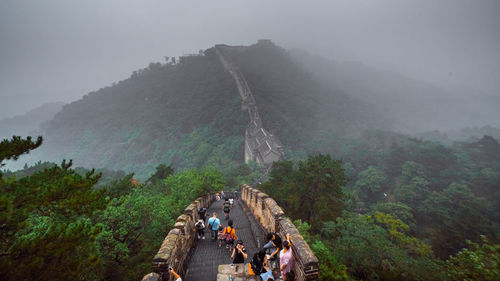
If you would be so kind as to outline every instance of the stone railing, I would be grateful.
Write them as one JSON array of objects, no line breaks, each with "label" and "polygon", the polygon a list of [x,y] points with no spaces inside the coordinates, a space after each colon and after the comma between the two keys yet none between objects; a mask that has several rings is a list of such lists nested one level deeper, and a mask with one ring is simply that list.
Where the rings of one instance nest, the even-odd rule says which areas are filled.
[{"label": "stone railing", "polygon": [[292,251],[294,258],[293,270],[295,273],[295,280],[300,281],[318,280],[319,261],[291,221],[287,218],[279,205],[270,197],[264,193],[247,185],[242,185],[242,191],[241,198],[256,219],[257,219],[267,232],[276,232],[284,239],[287,233],[290,234],[292,242]]},{"label": "stone railing", "polygon": [[198,218],[198,209],[203,207],[208,208],[215,199],[215,195],[211,194],[198,198],[184,210],[184,213],[177,218],[176,222],[164,240],[159,250],[155,256],[152,263],[153,273],[148,274],[143,277],[143,281],[160,281],[170,280],[170,276],[169,267],[172,267],[176,272],[182,276],[185,275],[187,265],[191,252],[194,247],[196,242],[194,225]]}]

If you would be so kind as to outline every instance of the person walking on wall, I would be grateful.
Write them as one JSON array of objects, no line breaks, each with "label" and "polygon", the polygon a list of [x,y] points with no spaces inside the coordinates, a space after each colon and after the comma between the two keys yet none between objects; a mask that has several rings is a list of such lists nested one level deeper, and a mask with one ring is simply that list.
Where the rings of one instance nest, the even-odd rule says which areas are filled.
[{"label": "person walking on wall", "polygon": [[228,199],[226,198],[224,203],[223,204],[222,208],[224,213],[224,217],[225,215],[226,221],[229,217],[229,213],[231,208],[231,206]]},{"label": "person walking on wall", "polygon": [[199,209],[198,212],[199,218],[203,220],[204,223],[206,219],[206,217],[207,209],[204,207],[203,207]]},{"label": "person walking on wall", "polygon": [[201,236],[203,240],[204,239],[205,239],[204,231],[205,227],[204,221],[201,217],[195,225],[196,228],[198,233],[198,238],[199,240]]},{"label": "person walking on wall", "polygon": [[211,232],[211,237],[212,237],[215,242],[217,238],[217,232],[219,228],[220,222],[220,221],[217,217],[217,213],[215,212],[213,212],[213,216],[208,220],[208,224],[210,228]]},{"label": "person walking on wall", "polygon": [[233,264],[245,263],[244,262],[245,260],[248,256],[246,252],[246,248],[244,247],[243,242],[242,240],[238,240],[236,245],[234,249],[233,250],[231,257],[233,260]]},{"label": "person walking on wall", "polygon": [[287,274],[291,271],[293,264],[293,258],[291,244],[290,235],[288,234],[286,235],[287,241],[286,239],[283,243],[283,248],[280,252],[280,266],[281,276],[283,280],[283,281],[287,281]]},{"label": "person walking on wall", "polygon": [[238,239],[237,238],[235,230],[233,226],[233,221],[231,220],[229,220],[228,225],[224,230],[224,239],[226,243],[226,248],[229,248],[229,251],[232,252],[233,250],[234,241]]}]

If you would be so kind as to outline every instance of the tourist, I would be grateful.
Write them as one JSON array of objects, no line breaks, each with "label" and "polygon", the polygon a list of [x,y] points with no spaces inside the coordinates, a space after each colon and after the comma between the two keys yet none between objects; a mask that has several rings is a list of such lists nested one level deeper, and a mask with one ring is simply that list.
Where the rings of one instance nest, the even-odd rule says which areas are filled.
[{"label": "tourist", "polygon": [[182,281],[181,277],[175,272],[173,268],[170,268],[170,272],[174,277],[174,281]]},{"label": "tourist", "polygon": [[223,191],[221,191],[220,196],[221,194],[221,199],[225,199],[225,195]]},{"label": "tourist", "polygon": [[263,273],[263,266],[266,260],[266,254],[264,250],[260,250],[259,252],[255,253],[249,266],[251,267],[249,269],[250,275],[261,275],[259,274]]},{"label": "tourist", "polygon": [[283,280],[283,281],[287,281],[287,274],[291,271],[293,263],[293,258],[291,244],[290,235],[288,234],[286,235],[287,241],[286,239],[283,243],[283,248],[280,253],[279,258],[280,256],[280,266],[281,276]]},{"label": "tourist", "polygon": [[244,263],[244,261],[248,256],[246,252],[246,248],[244,247],[243,242],[242,240],[238,240],[236,246],[233,250],[231,257],[233,260],[233,264]]},{"label": "tourist", "polygon": [[220,197],[219,193],[216,193],[216,200],[219,201],[220,201],[221,198]]},{"label": "tourist", "polygon": [[199,219],[202,219],[204,223],[206,219],[206,215],[207,209],[204,207],[200,208],[198,211]]},{"label": "tourist", "polygon": [[224,213],[224,217],[225,215],[226,221],[229,217],[229,213],[231,208],[231,206],[228,199],[226,198],[224,203],[223,204],[222,208]]},{"label": "tourist", "polygon": [[219,227],[217,235],[218,243],[218,244],[219,249],[222,245],[222,243],[225,239],[224,232],[224,228],[221,223],[219,226]]},{"label": "tourist", "polygon": [[264,250],[270,250],[270,254],[268,258],[269,259],[275,260],[282,246],[282,240],[278,234],[277,233],[271,232],[272,233],[268,233],[266,237],[268,242],[263,246]]},{"label": "tourist", "polygon": [[204,220],[200,218],[196,224],[195,225],[196,228],[198,233],[198,238],[199,240],[201,236],[203,240],[204,238],[205,240],[204,229],[205,227]]},{"label": "tourist", "polygon": [[233,250],[234,241],[237,239],[236,233],[234,228],[233,227],[233,221],[231,220],[229,220],[228,225],[224,230],[224,239],[226,243],[226,248],[229,248],[229,251],[232,252]]},{"label": "tourist", "polygon": [[213,212],[213,216],[208,220],[208,224],[210,227],[212,239],[215,241],[217,237],[217,232],[219,228],[220,224],[220,220],[217,217],[217,213],[215,212]]},{"label": "tourist", "polygon": [[262,280],[266,281],[270,281],[274,280],[274,278],[272,274],[272,269],[268,266],[267,262],[266,254],[264,250],[262,250],[257,253],[255,253],[252,260],[249,265],[249,274],[252,275],[256,275],[260,276]]},{"label": "tourist", "polygon": [[230,207],[232,208],[234,200],[231,196],[229,199]]}]

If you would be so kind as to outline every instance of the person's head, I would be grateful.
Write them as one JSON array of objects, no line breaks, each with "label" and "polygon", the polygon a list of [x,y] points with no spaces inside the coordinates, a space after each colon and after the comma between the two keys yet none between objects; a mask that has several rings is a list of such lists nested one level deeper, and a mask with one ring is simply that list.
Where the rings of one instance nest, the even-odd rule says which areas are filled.
[{"label": "person's head", "polygon": [[227,198],[225,198],[225,202],[228,202],[230,200]]},{"label": "person's head", "polygon": [[217,217],[217,213],[215,212],[213,212],[213,216],[214,218]]},{"label": "person's head", "polygon": [[219,231],[222,231],[223,229],[223,227],[221,223],[219,226]]},{"label": "person's head", "polygon": [[228,224],[229,227],[233,227],[233,222],[234,221],[230,220],[229,219]]},{"label": "person's head", "polygon": [[267,241],[275,240],[274,239],[274,234],[272,233],[268,233],[266,236]]},{"label": "person's head", "polygon": [[287,250],[291,249],[290,248],[290,242],[286,240],[283,242],[283,247]]}]

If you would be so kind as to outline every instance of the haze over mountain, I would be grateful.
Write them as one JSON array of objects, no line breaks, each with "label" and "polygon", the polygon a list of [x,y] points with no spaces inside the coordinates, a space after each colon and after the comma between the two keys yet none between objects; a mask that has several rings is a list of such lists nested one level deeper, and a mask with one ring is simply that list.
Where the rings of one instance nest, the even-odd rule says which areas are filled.
[{"label": "haze over mountain", "polygon": [[17,115],[46,102],[57,101],[71,102],[78,99],[84,94],[119,80],[152,61],[163,60],[164,55],[177,56],[194,52],[218,43],[234,44],[251,44],[260,38],[270,38],[284,48],[299,48],[338,61],[356,61],[376,68],[389,70],[417,80],[429,81],[459,97],[500,96],[500,35],[498,31],[500,2],[495,0],[476,1],[472,0],[412,1],[387,0],[367,1],[362,0],[336,1],[303,1],[283,0],[271,1],[257,0],[250,3],[230,1],[204,1],[196,0],[172,4],[166,1],[143,1],[99,0],[77,1],[49,0],[7,0],[0,3],[0,36],[2,43],[0,49],[0,119]]},{"label": "haze over mountain", "polygon": [[39,134],[40,130],[40,126],[45,122],[50,120],[54,117],[56,113],[60,111],[65,104],[66,103],[60,102],[56,102],[44,104],[31,110],[24,114],[0,120],[0,139],[9,138],[13,135],[20,135],[22,136]]},{"label": "haze over mountain", "polygon": [[[172,164],[176,168],[210,165],[231,169],[243,162],[243,144],[245,128],[249,121],[247,114],[241,108],[241,99],[237,92],[235,83],[222,65],[213,48],[209,48],[202,53],[183,57],[177,61],[171,60],[167,63],[151,63],[147,68],[133,72],[129,78],[91,93],[68,105],[43,127],[44,145],[29,157],[59,162],[63,159],[72,159],[79,165],[87,167],[100,167],[136,173],[145,178],[160,163]],[[265,127],[279,138],[290,155],[326,150],[337,155],[339,145],[351,138],[361,136],[364,131],[374,129],[393,130],[405,132],[433,130],[442,126],[461,128],[471,124],[458,118],[474,113],[474,105],[460,103],[454,96],[431,84],[417,81],[394,73],[378,70],[354,63],[338,63],[297,50],[288,51],[266,40],[247,47],[233,47],[228,54],[243,74],[253,93]],[[401,92],[410,93],[412,98],[400,99]],[[482,113],[498,116],[497,112],[493,110]]]}]

